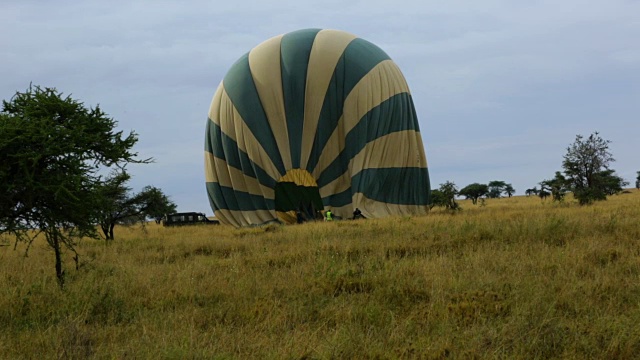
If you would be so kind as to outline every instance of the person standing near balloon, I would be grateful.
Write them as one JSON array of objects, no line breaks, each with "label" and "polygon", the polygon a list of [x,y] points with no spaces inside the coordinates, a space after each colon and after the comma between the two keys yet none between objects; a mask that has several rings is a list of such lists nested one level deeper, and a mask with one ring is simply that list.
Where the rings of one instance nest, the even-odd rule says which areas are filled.
[{"label": "person standing near balloon", "polygon": [[333,221],[333,214],[330,209],[325,212],[325,221]]}]

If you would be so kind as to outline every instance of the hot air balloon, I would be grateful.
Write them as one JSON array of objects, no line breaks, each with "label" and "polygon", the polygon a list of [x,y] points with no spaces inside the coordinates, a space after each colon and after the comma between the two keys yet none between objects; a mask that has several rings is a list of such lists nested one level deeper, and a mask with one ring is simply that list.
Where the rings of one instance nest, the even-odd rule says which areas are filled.
[{"label": "hot air balloon", "polygon": [[330,209],[336,218],[349,218],[357,207],[367,219],[395,215],[425,214],[428,210],[430,184],[424,148],[411,95],[405,79],[397,66],[382,49],[371,43],[346,32],[335,30],[304,29],[268,39],[251,50],[234,63],[216,90],[209,110],[205,140],[205,167],[206,187],[212,209],[220,221],[237,227],[263,224],[274,221],[295,223],[300,211],[307,218],[313,218],[320,212]]}]

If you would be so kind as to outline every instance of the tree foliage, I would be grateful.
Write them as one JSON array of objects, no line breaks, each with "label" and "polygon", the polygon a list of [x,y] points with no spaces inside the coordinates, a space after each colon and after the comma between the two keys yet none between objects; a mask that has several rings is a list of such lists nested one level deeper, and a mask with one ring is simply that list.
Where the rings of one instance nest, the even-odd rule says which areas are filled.
[{"label": "tree foliage", "polygon": [[431,209],[436,206],[440,207],[444,207],[446,206],[448,202],[444,194],[438,189],[432,189],[431,192],[429,207]]},{"label": "tree foliage", "polygon": [[500,198],[504,194],[510,197],[516,192],[512,185],[503,181],[494,180],[488,183],[489,192],[488,193],[488,197],[493,198]]},{"label": "tree foliage", "polygon": [[176,212],[177,208],[176,204],[171,201],[168,196],[163,193],[159,188],[152,186],[146,186],[136,195],[134,197],[139,205],[139,209],[141,209],[141,214],[145,215],[147,219],[154,219],[158,224],[165,215]]},{"label": "tree foliage", "polygon": [[616,175],[614,170],[609,169],[598,172],[596,175],[597,182],[601,187],[601,191],[603,191],[607,196],[614,195],[623,191],[623,187],[630,184],[622,178]]},{"label": "tree foliage", "polygon": [[489,189],[488,185],[484,184],[476,183],[472,183],[459,190],[458,194],[465,197],[467,199],[471,199],[473,205],[477,204],[477,200],[482,197],[488,195]]},{"label": "tree foliage", "polygon": [[567,152],[564,156],[562,165],[567,182],[574,196],[582,205],[591,203],[595,201],[605,200],[607,196],[620,190],[626,184],[623,179],[615,175],[614,171],[609,169],[610,163],[614,162],[615,160],[609,150],[610,141],[602,138],[598,132],[594,132],[587,138],[577,134],[575,141],[567,148]]},{"label": "tree foliage", "polygon": [[152,186],[146,186],[143,190],[133,195],[130,188],[125,185],[130,179],[130,175],[122,171],[112,173],[99,189],[102,203],[98,212],[97,219],[106,240],[114,240],[114,229],[117,224],[130,224],[138,222],[143,222],[150,218],[157,221],[162,218],[164,214],[176,212],[176,205],[159,189]]},{"label": "tree foliage", "polygon": [[106,168],[123,168],[128,163],[143,163],[151,160],[139,160],[132,150],[138,139],[134,131],[126,135],[116,129],[117,123],[98,107],[92,108],[85,107],[83,103],[62,94],[55,89],[30,86],[25,92],[18,92],[8,101],[3,101],[0,116],[0,232],[16,235],[16,242],[25,241],[30,245],[36,234],[43,233],[50,248],[54,251],[56,273],[60,286],[64,284],[62,253],[65,249],[74,252],[77,266],[76,240],[82,237],[97,237],[94,219],[103,202],[99,195],[103,181],[100,173]]},{"label": "tree foliage", "polygon": [[527,196],[534,195],[538,195],[539,193],[539,189],[538,191],[537,187],[533,187],[525,190],[525,195]]},{"label": "tree foliage", "polygon": [[512,197],[515,193],[516,192],[515,188],[513,188],[512,184],[506,184],[504,188],[503,187],[503,191],[508,197]]},{"label": "tree foliage", "polygon": [[543,194],[542,199],[550,194],[552,197],[553,201],[559,202],[563,201],[566,194],[569,190],[569,184],[567,180],[561,172],[557,171],[554,178],[546,180],[540,181],[541,189],[539,194]]},{"label": "tree foliage", "polygon": [[458,195],[458,189],[454,182],[448,181],[440,185],[439,190],[443,197],[443,203],[445,208],[452,210],[459,210],[461,209],[459,205],[455,200],[456,195]]},{"label": "tree foliage", "polygon": [[488,184],[489,191],[488,196],[491,198],[498,198],[501,196],[503,188],[507,185],[504,181],[500,181],[494,180],[495,181],[490,181]]}]

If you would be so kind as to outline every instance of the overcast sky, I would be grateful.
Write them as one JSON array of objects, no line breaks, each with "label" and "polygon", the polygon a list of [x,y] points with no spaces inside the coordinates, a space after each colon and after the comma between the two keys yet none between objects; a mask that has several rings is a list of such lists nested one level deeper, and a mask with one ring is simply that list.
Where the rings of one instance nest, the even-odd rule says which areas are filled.
[{"label": "overcast sky", "polygon": [[137,191],[147,184],[161,188],[178,206],[179,211],[197,211],[212,214],[206,194],[203,164],[204,136],[208,109],[215,89],[235,60],[260,43],[273,36],[305,28],[330,28],[348,31],[381,47],[399,65],[410,87],[419,118],[433,188],[450,179],[460,187],[476,182],[503,180],[514,185],[518,195],[561,169],[562,157],[578,133],[587,136],[596,130],[611,143],[610,149],[617,161],[611,166],[632,185],[640,168],[638,141],[640,129],[640,0],[422,1],[305,1],[220,1],[142,1],[0,0],[0,98],[5,100],[32,84],[55,88],[91,106],[99,105],[126,131],[137,131],[140,140],[136,148],[141,157],[155,157],[154,164],[130,167],[133,177],[130,185]]}]

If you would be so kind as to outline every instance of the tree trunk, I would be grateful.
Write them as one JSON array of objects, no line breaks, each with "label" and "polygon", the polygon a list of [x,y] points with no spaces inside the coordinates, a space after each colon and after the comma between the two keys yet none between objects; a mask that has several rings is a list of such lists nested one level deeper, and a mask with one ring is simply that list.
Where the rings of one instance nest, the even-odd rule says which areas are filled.
[{"label": "tree trunk", "polygon": [[64,272],[62,268],[62,263],[61,246],[58,234],[52,234],[53,238],[53,244],[55,255],[55,262],[56,274],[59,285],[62,289],[64,286]]},{"label": "tree trunk", "polygon": [[113,240],[113,230],[115,226],[115,223],[102,223],[101,226],[102,232],[104,233],[106,241]]},{"label": "tree trunk", "polygon": [[101,223],[100,226],[102,231],[104,235],[106,240],[109,240],[108,235],[108,228],[107,224],[103,223]]},{"label": "tree trunk", "polygon": [[110,240],[114,240],[114,231],[115,223],[111,223],[109,229],[109,234],[108,239]]}]

